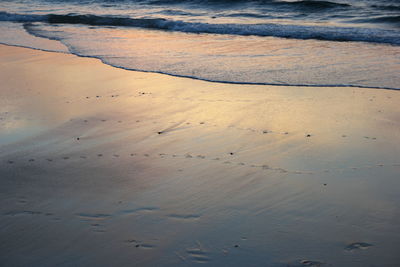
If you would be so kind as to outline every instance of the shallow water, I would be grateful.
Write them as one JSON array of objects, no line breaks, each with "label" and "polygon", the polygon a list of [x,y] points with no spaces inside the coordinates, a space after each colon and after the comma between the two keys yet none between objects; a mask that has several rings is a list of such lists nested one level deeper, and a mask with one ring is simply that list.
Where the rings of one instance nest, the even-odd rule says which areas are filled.
[{"label": "shallow water", "polygon": [[74,54],[99,58],[108,64],[128,69],[155,72],[221,82],[269,84],[285,85],[354,86],[400,89],[400,33],[398,12],[400,7],[397,1],[372,1],[362,0],[341,2],[325,1],[140,1],[37,1],[7,1],[0,3],[0,29],[4,32],[14,32],[18,34],[0,36],[0,42],[48,50],[66,51],[63,45],[49,44],[48,38],[64,44]]}]

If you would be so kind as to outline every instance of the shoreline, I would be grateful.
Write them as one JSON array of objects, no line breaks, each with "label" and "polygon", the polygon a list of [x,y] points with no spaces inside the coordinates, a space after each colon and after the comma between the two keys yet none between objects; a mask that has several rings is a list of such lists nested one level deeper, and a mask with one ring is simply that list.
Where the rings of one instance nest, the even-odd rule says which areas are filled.
[{"label": "shoreline", "polygon": [[[281,87],[300,87],[323,88],[351,88],[368,89],[389,90],[400,91],[400,88],[389,87],[371,86],[367,86],[347,84],[327,84],[323,85],[303,84],[281,84],[277,83],[237,82],[232,81],[212,80],[207,80],[209,79],[193,76],[187,76],[176,74],[172,74],[164,72],[150,71],[143,70],[123,67],[107,63],[98,57],[92,56],[86,56],[73,53],[69,51],[65,52],[61,51],[49,50],[21,45],[13,45],[4,43],[0,43],[0,45],[22,48],[30,49],[44,52],[55,53],[67,54],[76,56],[82,58],[97,59],[103,64],[119,69],[136,72],[149,73],[156,74],[165,75],[177,78],[188,79],[207,82],[214,83],[226,84],[237,85],[245,85]],[[68,50],[68,47],[59,41],[56,41],[65,46]]]},{"label": "shoreline", "polygon": [[98,59],[79,57],[71,54],[48,52],[0,44],[0,178],[0,239],[0,264],[18,266],[89,266],[184,266],[202,263],[208,266],[396,266],[400,260],[397,254],[400,243],[400,197],[399,193],[400,151],[399,135],[400,123],[400,91],[342,87],[297,87],[216,83],[153,73],[129,71],[104,64]]}]

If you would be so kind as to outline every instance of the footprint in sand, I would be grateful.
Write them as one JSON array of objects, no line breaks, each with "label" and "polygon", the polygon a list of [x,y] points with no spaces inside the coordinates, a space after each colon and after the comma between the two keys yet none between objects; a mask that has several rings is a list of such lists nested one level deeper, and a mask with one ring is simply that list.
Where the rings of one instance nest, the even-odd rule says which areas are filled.
[{"label": "footprint in sand", "polygon": [[144,243],[139,243],[141,244],[136,244],[135,246],[136,248],[151,249],[155,248],[155,245]]},{"label": "footprint in sand", "polygon": [[302,259],[304,260],[298,260],[294,262],[292,262],[286,265],[286,266],[291,267],[302,267],[304,266],[317,267],[325,265],[325,263],[320,261],[312,260]]},{"label": "footprint in sand", "polygon": [[260,167],[264,170],[267,170],[272,169],[267,165],[263,165]]},{"label": "footprint in sand", "polygon": [[197,263],[206,263],[210,261],[210,259],[207,252],[203,250],[200,248],[190,248],[185,250],[188,255],[188,258]]},{"label": "footprint in sand", "polygon": [[4,215],[9,216],[27,215],[42,215],[43,213],[39,211],[21,210],[23,211],[11,211],[4,213]]},{"label": "footprint in sand", "polygon": [[289,171],[285,169],[281,168],[277,168],[273,170],[280,172],[281,173],[288,173]]},{"label": "footprint in sand", "polygon": [[125,240],[125,243],[127,243],[134,246],[136,248],[148,249],[152,249],[156,247],[155,245],[147,243],[144,243],[138,240],[134,239],[129,239],[131,240]]},{"label": "footprint in sand", "polygon": [[94,213],[96,214],[84,213],[77,213],[79,214],[74,214],[83,221],[89,223],[89,224],[91,227],[93,232],[97,232],[102,233],[106,232],[105,226],[99,223],[100,222],[104,221],[112,217],[110,214]]},{"label": "footprint in sand", "polygon": [[27,210],[13,210],[15,211],[11,211],[4,213],[4,215],[9,216],[14,216],[29,215],[33,216],[34,215],[53,216],[55,214],[48,212],[35,211]]},{"label": "footprint in sand", "polygon": [[92,227],[92,231],[95,232],[103,233],[106,232],[105,227],[104,229],[104,225],[97,223],[91,223],[90,226]]},{"label": "footprint in sand", "polygon": [[316,267],[324,265],[324,263],[319,261],[309,260],[301,260],[300,263],[301,265],[299,266],[309,266]]},{"label": "footprint in sand", "polygon": [[157,207],[141,207],[139,208],[124,210],[119,211],[118,214],[123,215],[131,215],[133,214],[145,212],[145,213],[150,212],[156,211],[160,209]]},{"label": "footprint in sand", "polygon": [[28,202],[25,198],[21,198],[19,199],[18,199],[17,203],[20,204],[26,204]]},{"label": "footprint in sand", "polygon": [[197,214],[169,214],[168,217],[173,219],[184,220],[195,220],[200,218],[201,216]]},{"label": "footprint in sand", "polygon": [[350,244],[345,247],[345,250],[349,251],[360,250],[364,250],[369,248],[373,246],[374,245],[364,242],[355,242]]},{"label": "footprint in sand", "polygon": [[84,213],[79,213],[75,215],[81,219],[81,220],[86,221],[100,221],[105,220],[111,217],[111,215],[110,214],[94,213],[96,214]]}]

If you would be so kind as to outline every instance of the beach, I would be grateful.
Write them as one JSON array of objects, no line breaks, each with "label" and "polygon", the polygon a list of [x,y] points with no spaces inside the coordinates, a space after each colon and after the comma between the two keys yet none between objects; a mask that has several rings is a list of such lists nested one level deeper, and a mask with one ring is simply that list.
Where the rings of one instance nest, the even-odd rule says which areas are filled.
[{"label": "beach", "polygon": [[153,73],[129,71],[105,65],[98,59],[78,57],[74,55],[1,45],[0,56],[0,256],[0,266],[190,266],[200,264],[213,266],[398,266],[400,261],[400,195],[398,189],[400,185],[400,94],[397,90],[351,87],[313,87],[229,84],[217,83]]}]

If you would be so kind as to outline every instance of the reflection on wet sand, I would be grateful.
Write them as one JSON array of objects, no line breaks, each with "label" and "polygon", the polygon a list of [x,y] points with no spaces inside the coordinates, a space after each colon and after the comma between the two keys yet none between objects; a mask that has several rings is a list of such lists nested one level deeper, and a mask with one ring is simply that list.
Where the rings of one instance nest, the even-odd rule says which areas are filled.
[{"label": "reflection on wet sand", "polygon": [[[353,88],[310,88],[232,85],[180,79],[161,75],[120,70],[102,64],[96,60],[2,46],[0,52],[6,64],[1,66],[0,78],[6,82],[0,93],[2,101],[0,126],[15,125],[1,134],[0,165],[1,186],[0,231],[6,256],[1,256],[2,262],[24,265],[60,265],[67,257],[73,264],[106,266],[115,265],[183,266],[200,263],[216,266],[363,266],[371,264],[389,266],[397,262],[396,253],[399,243],[398,180],[400,147],[398,141],[399,111],[396,105],[400,96],[394,91]],[[29,124],[14,123],[16,116]]]}]

